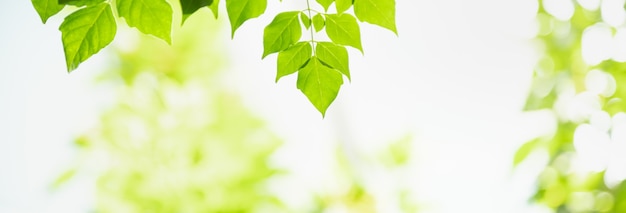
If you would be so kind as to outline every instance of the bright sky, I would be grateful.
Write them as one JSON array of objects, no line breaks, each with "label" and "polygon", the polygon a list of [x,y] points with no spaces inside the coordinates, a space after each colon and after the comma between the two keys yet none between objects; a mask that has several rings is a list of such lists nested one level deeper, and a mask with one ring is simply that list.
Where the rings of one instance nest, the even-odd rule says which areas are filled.
[{"label": "bright sky", "polygon": [[[411,133],[415,139],[413,168],[406,174],[403,183],[417,192],[419,202],[426,204],[424,212],[435,213],[478,212],[482,213],[529,212],[526,201],[532,186],[532,177],[515,175],[511,171],[512,156],[517,147],[542,128],[539,116],[521,114],[532,73],[534,48],[528,40],[533,31],[534,1],[522,0],[482,0],[472,1],[456,0],[422,1],[397,0],[398,37],[388,31],[365,24],[362,28],[364,55],[351,50],[352,82],[345,84],[324,120],[295,87],[295,76],[289,76],[274,85],[275,55],[261,61],[262,29],[273,17],[265,16],[243,25],[232,42],[226,30],[223,37],[229,52],[238,57],[225,84],[242,93],[247,104],[268,120],[272,128],[288,141],[277,156],[278,163],[295,170],[298,178],[284,186],[324,187],[330,180],[319,181],[320,174],[325,174],[334,150],[338,143],[354,152],[370,153],[390,142]],[[0,7],[0,64],[0,212],[84,212],[91,204],[89,178],[84,178],[58,193],[51,194],[48,187],[56,175],[72,162],[74,151],[70,143],[73,136],[85,129],[97,118],[98,109],[102,108],[103,92],[91,86],[91,79],[103,64],[102,55],[97,55],[72,74],[66,74],[58,26],[62,19],[56,16],[46,25],[42,25],[29,1],[1,1]],[[368,186],[384,195],[394,178],[358,162],[353,162],[360,170]],[[304,2],[286,0],[280,8],[301,8]],[[380,197],[383,202],[379,207],[382,212],[393,212]],[[272,0],[269,8],[280,3]],[[289,201],[299,203],[297,196]]]}]

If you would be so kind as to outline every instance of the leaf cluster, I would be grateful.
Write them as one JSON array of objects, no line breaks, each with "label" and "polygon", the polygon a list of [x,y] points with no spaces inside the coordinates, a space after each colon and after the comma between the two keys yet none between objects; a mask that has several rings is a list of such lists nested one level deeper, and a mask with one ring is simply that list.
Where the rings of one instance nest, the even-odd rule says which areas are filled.
[{"label": "leaf cluster", "polygon": [[[324,117],[328,107],[335,99],[343,82],[343,76],[350,77],[348,52],[346,46],[354,48],[363,53],[360,31],[359,21],[377,25],[397,33],[395,21],[395,0],[316,0],[316,3],[324,8],[324,13],[311,9],[309,0],[306,0],[307,8],[300,11],[288,11],[279,13],[264,29],[263,42],[264,49],[262,58],[274,53],[278,53],[276,82],[282,77],[298,72],[297,86]],[[61,31],[67,68],[68,72],[75,70],[78,66],[112,42],[115,37],[117,29],[117,17],[123,18],[128,26],[136,28],[142,33],[152,35],[170,44],[172,40],[171,34],[174,12],[169,2],[164,0],[31,0],[43,23],[67,6],[78,8],[65,18],[59,29]],[[231,26],[231,36],[247,21],[265,13],[267,6],[267,0],[224,0],[228,18]],[[201,8],[209,8],[217,19],[220,0],[179,0],[183,22]],[[330,41],[315,41],[315,33],[325,32]],[[306,40],[301,37],[308,31],[310,39]],[[335,13],[328,13],[334,3]],[[354,13],[349,13],[351,8]]]}]

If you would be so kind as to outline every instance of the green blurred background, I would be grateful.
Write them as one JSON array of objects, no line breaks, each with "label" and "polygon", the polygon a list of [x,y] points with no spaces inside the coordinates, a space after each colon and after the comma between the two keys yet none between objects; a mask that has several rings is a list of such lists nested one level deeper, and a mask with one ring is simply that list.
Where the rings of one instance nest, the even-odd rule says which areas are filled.
[{"label": "green blurred background", "polygon": [[306,1],[270,1],[268,14],[245,24],[232,41],[224,17],[216,21],[206,8],[187,20],[183,26],[174,26],[173,46],[122,26],[114,43],[69,75],[65,71],[58,25],[63,20],[56,16],[43,26],[28,1],[0,3],[0,132],[0,212],[322,212],[326,213],[463,212],[626,212],[626,157],[625,118],[621,84],[626,53],[626,13],[623,0],[543,0],[479,1],[446,0],[442,1],[397,1],[399,36],[366,24],[362,28],[365,55],[350,49],[353,74],[323,120],[296,88],[294,75],[275,83],[275,55],[261,61],[262,29],[277,11],[304,8]]}]

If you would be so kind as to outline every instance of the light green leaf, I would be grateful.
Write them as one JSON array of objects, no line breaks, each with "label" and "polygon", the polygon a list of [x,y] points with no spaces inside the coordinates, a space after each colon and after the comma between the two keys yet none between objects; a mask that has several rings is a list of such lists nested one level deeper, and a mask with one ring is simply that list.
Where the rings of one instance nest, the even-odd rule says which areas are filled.
[{"label": "light green leaf", "polygon": [[303,12],[301,12],[300,15],[301,20],[304,25],[306,29],[309,29],[311,25],[311,21],[309,17]]},{"label": "light green leaf", "polygon": [[324,7],[325,11],[327,11],[329,7],[334,1],[335,0],[316,0],[318,3]]},{"label": "light green leaf", "polygon": [[31,2],[41,19],[42,23],[44,23],[45,24],[50,17],[56,14],[63,9],[65,5],[61,4],[58,4],[58,0],[31,0]]},{"label": "light green leaf", "polygon": [[183,22],[191,15],[199,9],[203,7],[211,5],[213,2],[213,0],[180,0],[180,3],[182,11]]},{"label": "light green leaf", "polygon": [[337,45],[333,43],[329,42],[318,42],[316,48],[316,55],[321,62],[330,67],[336,69],[345,75],[350,79],[349,62],[348,52],[344,46]]},{"label": "light green leaf", "polygon": [[219,2],[221,1],[217,0],[213,0],[213,2],[209,7],[212,12],[213,13],[215,18],[217,19],[218,18],[219,8]]},{"label": "light green leaf", "polygon": [[264,48],[263,58],[272,53],[275,53],[286,49],[293,44],[295,44],[301,37],[302,32],[298,17],[300,12],[294,11],[290,12],[284,12],[277,15],[269,25],[265,27],[263,40]]},{"label": "light green leaf", "polygon": [[341,14],[330,14],[326,16],[326,31],[328,36],[333,42],[338,44],[351,46],[363,52],[361,44],[360,31],[359,25],[356,20],[352,15],[345,13]]},{"label": "light green leaf", "polygon": [[318,110],[324,116],[327,109],[336,97],[339,91],[340,87],[343,83],[343,79],[341,73],[322,64],[316,57],[312,57],[305,67],[298,72],[297,88],[301,90],[309,100]]},{"label": "light green leaf", "polygon": [[341,14],[342,13],[349,9],[352,5],[353,0],[335,0],[335,4],[337,12]]},{"label": "light green leaf", "polygon": [[317,14],[312,18],[313,25],[316,31],[317,32],[321,31],[324,27],[325,23],[325,21],[322,15],[321,14]]},{"label": "light green leaf", "polygon": [[516,166],[527,158],[529,154],[533,151],[540,145],[541,139],[537,138],[522,145],[516,152],[514,156],[513,165]]},{"label": "light green leaf", "polygon": [[98,52],[109,44],[114,38],[117,31],[115,19],[112,13],[111,6],[107,3],[100,3],[100,4],[83,8],[67,16],[59,28],[62,33],[62,38],[68,72],[77,68],[79,64]]},{"label": "light green leaf", "polygon": [[135,27],[140,31],[146,34],[150,34],[162,39],[168,43],[171,43],[172,8],[165,0],[117,0],[117,9],[120,17],[124,17],[127,23],[131,27]]},{"label": "light green leaf", "polygon": [[281,77],[289,75],[295,72],[301,68],[311,58],[312,52],[312,48],[309,42],[298,42],[287,49],[278,53],[277,66],[277,70],[276,83]]},{"label": "light green leaf", "polygon": [[358,19],[363,22],[367,22],[373,24],[386,28],[392,31],[397,35],[397,32],[395,20],[395,0],[354,0],[354,12]]},{"label": "light green leaf", "polygon": [[236,30],[246,21],[252,18],[255,18],[259,16],[264,13],[267,5],[267,0],[226,0],[226,5],[227,11],[231,25],[231,37],[233,37]]},{"label": "light green leaf", "polygon": [[104,0],[58,0],[58,4],[68,5],[79,6],[79,7],[84,6],[90,6],[95,5],[99,3],[106,1]]}]

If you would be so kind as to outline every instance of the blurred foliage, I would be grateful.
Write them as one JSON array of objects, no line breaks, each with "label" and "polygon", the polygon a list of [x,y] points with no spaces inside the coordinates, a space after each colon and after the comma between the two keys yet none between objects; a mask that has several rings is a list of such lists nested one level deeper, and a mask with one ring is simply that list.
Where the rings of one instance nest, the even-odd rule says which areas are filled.
[{"label": "blurred foliage", "polygon": [[[621,124],[626,110],[626,62],[616,49],[620,41],[617,32],[626,30],[623,21],[605,21],[611,12],[621,15],[626,13],[623,7],[617,8],[603,1],[579,1],[560,1],[562,5],[549,0],[540,0],[536,18],[538,25],[537,40],[543,52],[535,68],[533,83],[525,108],[526,111],[541,110],[548,110],[554,115],[556,128],[552,134],[540,136],[520,147],[515,156],[514,165],[521,163],[533,152],[549,154],[549,161],[537,179],[537,190],[531,201],[540,203],[558,212],[610,212],[621,213],[626,212],[626,184],[623,175],[613,175],[626,168],[626,163],[618,159],[626,153],[626,149],[619,150],[626,142],[620,135],[626,133]],[[573,11],[570,18],[568,12],[569,5]],[[606,48],[596,52],[597,48]]]},{"label": "blurred foliage", "polygon": [[[104,111],[96,127],[76,139],[75,144],[80,150],[79,165],[60,175],[52,185],[56,188],[81,173],[90,173],[97,176],[97,197],[94,212],[130,212],[178,213],[217,212],[334,212],[338,206],[345,212],[356,213],[378,212],[376,197],[362,184],[358,174],[353,172],[354,166],[346,160],[345,151],[338,151],[336,165],[339,169],[337,178],[341,189],[310,193],[311,207],[305,210],[285,204],[270,188],[270,180],[275,177],[289,177],[288,172],[271,166],[270,159],[273,153],[283,142],[267,128],[263,121],[255,116],[245,107],[236,94],[225,89],[223,73],[226,59],[215,33],[220,28],[216,22],[205,22],[211,14],[200,12],[196,16],[189,18],[170,46],[149,36],[129,33],[118,36],[114,55],[108,69],[97,80],[100,85],[108,85],[115,91],[113,104]],[[411,137],[405,137],[378,154],[375,161],[385,165],[389,169],[399,168],[408,162]],[[406,212],[416,212],[415,206],[409,198],[409,190],[398,191],[398,206]]]},{"label": "blurred foliage", "polygon": [[117,90],[116,103],[102,115],[99,126],[78,139],[77,144],[91,160],[104,170],[99,171],[96,212],[253,212],[260,209],[280,209],[281,203],[263,187],[264,181],[279,171],[268,165],[268,158],[281,142],[263,123],[246,109],[235,94],[231,94],[219,84],[220,78],[219,71],[225,58],[216,50],[220,45],[215,38],[217,26],[189,19],[177,38],[176,44],[171,47],[152,38],[129,38],[128,46],[119,46],[114,62],[109,69],[99,80],[103,83],[113,84]]}]

